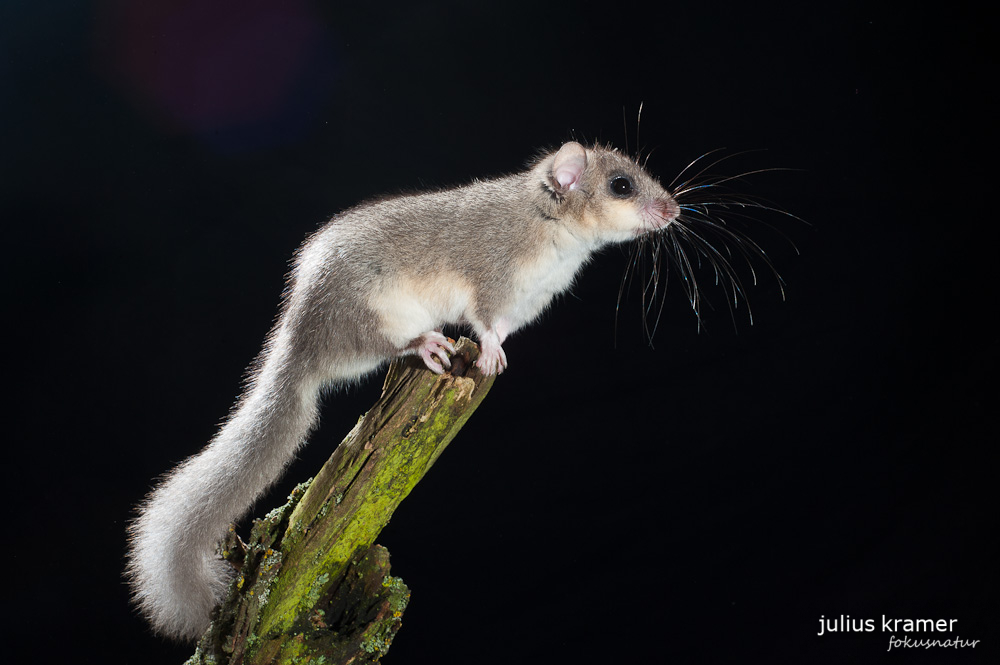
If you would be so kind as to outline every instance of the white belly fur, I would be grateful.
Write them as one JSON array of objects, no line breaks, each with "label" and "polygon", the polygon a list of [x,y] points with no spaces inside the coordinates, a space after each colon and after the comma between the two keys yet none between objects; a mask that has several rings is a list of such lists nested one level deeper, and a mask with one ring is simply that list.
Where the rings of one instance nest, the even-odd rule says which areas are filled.
[{"label": "white belly fur", "polygon": [[395,346],[402,348],[416,338],[447,323],[462,321],[465,313],[473,309],[475,301],[472,287],[464,277],[456,272],[447,271],[420,279],[401,277],[392,281],[373,293],[370,299],[370,306],[380,316],[383,332]]}]

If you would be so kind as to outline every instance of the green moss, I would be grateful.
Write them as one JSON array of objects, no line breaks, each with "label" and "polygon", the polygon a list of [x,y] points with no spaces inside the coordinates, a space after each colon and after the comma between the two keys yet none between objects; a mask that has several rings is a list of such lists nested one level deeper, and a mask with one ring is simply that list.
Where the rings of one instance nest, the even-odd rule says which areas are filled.
[{"label": "green moss", "polygon": [[[437,398],[437,404],[429,416],[417,421],[406,439],[400,439],[386,447],[386,453],[373,468],[373,474],[366,480],[364,496],[352,497],[354,511],[349,521],[343,525],[336,539],[315,551],[308,569],[325,571],[328,579],[337,579],[358,550],[371,545],[397,506],[412,490],[457,429],[454,408],[457,401],[468,401],[469,387],[462,384],[443,391]],[[296,615],[310,610],[316,597],[316,578],[310,579],[308,575],[292,573],[291,579],[283,579],[282,599],[279,606],[272,608],[268,622],[269,627],[289,626]],[[414,399],[428,399],[430,392],[430,386]],[[347,499],[341,494],[341,504]]]}]

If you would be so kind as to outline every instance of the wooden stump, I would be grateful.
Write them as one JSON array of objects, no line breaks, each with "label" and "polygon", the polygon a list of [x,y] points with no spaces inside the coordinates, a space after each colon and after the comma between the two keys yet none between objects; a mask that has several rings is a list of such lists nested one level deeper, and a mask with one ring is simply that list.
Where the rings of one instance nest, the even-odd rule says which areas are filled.
[{"label": "wooden stump", "polygon": [[389,367],[381,397],[346,437],[313,480],[296,487],[286,504],[254,523],[249,542],[243,545],[232,530],[221,552],[239,571],[188,665],[223,665],[285,663],[361,664],[376,663],[387,650],[400,624],[410,591],[400,579],[390,575],[388,551],[373,543],[393,512],[431,466],[486,395],[495,377],[485,377],[473,364],[480,350],[470,339],[459,340],[451,372],[435,376],[416,358],[397,359]]}]

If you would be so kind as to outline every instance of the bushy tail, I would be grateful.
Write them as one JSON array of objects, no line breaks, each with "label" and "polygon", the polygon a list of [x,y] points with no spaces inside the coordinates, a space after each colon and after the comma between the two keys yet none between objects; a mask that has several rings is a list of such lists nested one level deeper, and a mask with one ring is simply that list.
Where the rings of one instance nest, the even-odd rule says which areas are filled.
[{"label": "bushy tail", "polygon": [[127,573],[135,602],[159,633],[179,639],[198,639],[210,623],[210,612],[221,600],[233,569],[216,555],[217,544],[224,536],[229,524],[241,518],[261,494],[278,479],[316,421],[320,381],[302,377],[294,366],[273,358],[265,363],[223,428],[206,448],[171,471],[140,507],[137,519],[130,525]]}]

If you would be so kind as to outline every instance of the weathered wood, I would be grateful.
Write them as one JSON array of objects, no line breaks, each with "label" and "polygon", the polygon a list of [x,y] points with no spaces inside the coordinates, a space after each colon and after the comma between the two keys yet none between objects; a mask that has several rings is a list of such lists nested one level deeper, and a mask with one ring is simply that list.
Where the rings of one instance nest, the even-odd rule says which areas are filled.
[{"label": "weathered wood", "polygon": [[479,352],[475,344],[464,337],[458,344],[451,372],[435,376],[413,357],[391,363],[380,398],[341,443],[314,479],[293,490],[287,504],[256,521],[246,546],[232,532],[223,547],[223,555],[239,569],[226,598],[188,664],[262,665],[268,663],[375,664],[391,644],[410,594],[400,579],[389,575],[389,552],[373,543],[395,509],[427,471],[484,398],[495,378],[483,376],[473,363]]}]

